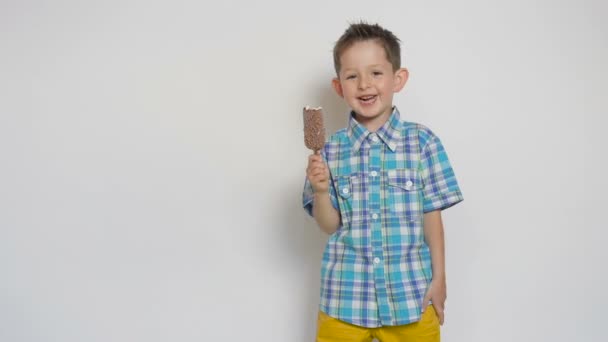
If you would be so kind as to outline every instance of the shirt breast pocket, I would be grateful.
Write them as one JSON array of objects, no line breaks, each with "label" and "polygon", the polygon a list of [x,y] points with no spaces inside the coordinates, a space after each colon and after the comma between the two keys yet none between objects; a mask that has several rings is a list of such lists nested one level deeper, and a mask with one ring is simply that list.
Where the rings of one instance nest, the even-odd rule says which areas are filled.
[{"label": "shirt breast pocket", "polygon": [[422,196],[423,182],[417,169],[394,169],[386,171],[386,181],[387,187],[386,206],[390,208],[390,213],[399,218],[404,218],[408,221],[414,221],[419,219],[422,214]]}]

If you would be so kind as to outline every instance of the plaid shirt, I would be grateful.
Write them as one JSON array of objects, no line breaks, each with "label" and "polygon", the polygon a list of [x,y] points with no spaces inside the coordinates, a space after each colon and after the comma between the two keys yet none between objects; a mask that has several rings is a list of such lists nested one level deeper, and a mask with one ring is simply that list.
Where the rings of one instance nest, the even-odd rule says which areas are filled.
[{"label": "plaid shirt", "polygon": [[[335,133],[325,145],[322,154],[330,169],[330,196],[333,206],[340,212],[341,224],[337,231],[329,237],[324,253],[321,270],[321,291],[320,310],[333,317],[352,324],[365,327],[391,326],[411,323],[420,320],[422,301],[432,277],[430,250],[424,239],[423,213],[445,209],[463,200],[461,192],[445,151],[438,137],[424,125],[401,121],[399,112],[395,107],[392,115],[376,133],[371,133],[351,115],[348,127]],[[312,214],[313,192],[310,183],[306,180],[303,193],[303,207]]]}]

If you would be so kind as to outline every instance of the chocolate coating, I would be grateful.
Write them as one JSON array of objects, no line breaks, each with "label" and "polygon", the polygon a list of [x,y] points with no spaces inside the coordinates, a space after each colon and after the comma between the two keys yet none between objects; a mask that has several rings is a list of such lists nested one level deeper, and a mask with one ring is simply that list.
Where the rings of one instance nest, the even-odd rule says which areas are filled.
[{"label": "chocolate coating", "polygon": [[318,151],[322,149],[325,143],[325,129],[323,119],[322,110],[305,107],[303,111],[304,131],[304,136],[305,146],[310,149],[314,151]]}]

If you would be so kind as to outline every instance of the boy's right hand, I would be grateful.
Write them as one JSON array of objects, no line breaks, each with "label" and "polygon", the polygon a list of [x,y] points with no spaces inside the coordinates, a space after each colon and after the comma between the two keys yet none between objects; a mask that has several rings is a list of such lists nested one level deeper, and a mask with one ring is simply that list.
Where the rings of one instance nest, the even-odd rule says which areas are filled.
[{"label": "boy's right hand", "polygon": [[326,164],[322,158],[320,154],[311,154],[308,159],[308,166],[306,171],[308,179],[313,189],[314,193],[328,193],[329,187],[329,170]]}]

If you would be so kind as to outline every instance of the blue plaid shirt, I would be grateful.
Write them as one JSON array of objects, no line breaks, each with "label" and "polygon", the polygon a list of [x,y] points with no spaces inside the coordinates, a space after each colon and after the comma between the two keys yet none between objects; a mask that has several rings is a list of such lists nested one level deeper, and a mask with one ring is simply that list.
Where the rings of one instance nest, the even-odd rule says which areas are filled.
[{"label": "blue plaid shirt", "polygon": [[[403,121],[395,107],[390,119],[375,133],[371,133],[351,115],[348,127],[335,133],[325,145],[322,154],[330,169],[330,197],[333,205],[341,214],[341,224],[337,231],[329,237],[324,253],[321,270],[321,291],[320,310],[333,317],[352,324],[365,327],[391,326],[411,323],[420,320],[422,301],[432,277],[430,250],[424,239],[423,213],[445,209],[463,200],[461,192],[445,151],[438,137],[424,125]],[[306,180],[303,193],[303,207],[312,214],[313,192],[310,183]]]}]

